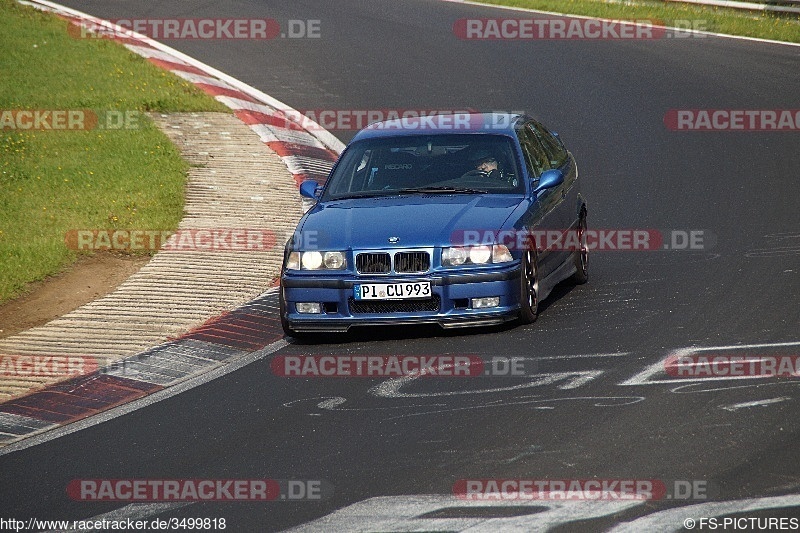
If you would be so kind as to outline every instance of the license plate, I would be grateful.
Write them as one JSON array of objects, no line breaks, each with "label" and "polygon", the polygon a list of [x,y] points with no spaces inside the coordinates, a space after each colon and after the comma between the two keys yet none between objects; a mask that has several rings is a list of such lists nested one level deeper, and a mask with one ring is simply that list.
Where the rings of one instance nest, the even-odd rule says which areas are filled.
[{"label": "license plate", "polygon": [[357,300],[389,300],[412,299],[422,299],[431,297],[431,293],[430,282],[413,282],[409,283],[369,284],[354,285],[354,298]]}]

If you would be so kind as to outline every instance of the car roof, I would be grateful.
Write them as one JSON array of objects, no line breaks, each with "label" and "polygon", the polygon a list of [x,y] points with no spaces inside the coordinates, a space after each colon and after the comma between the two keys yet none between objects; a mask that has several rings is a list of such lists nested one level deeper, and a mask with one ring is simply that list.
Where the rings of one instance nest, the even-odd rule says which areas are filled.
[{"label": "car roof", "polygon": [[428,115],[423,117],[412,116],[373,123],[358,132],[354,137],[351,142],[375,138],[385,138],[412,135],[436,135],[470,133],[485,133],[507,135],[513,135],[518,122],[527,117],[518,113],[456,113],[454,114]]}]

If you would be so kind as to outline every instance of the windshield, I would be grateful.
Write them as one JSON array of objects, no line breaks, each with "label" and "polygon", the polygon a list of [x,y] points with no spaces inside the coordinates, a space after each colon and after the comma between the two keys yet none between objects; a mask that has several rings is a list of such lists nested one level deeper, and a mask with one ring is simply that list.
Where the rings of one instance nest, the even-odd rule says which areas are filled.
[{"label": "windshield", "polygon": [[438,194],[524,193],[524,186],[519,173],[510,138],[500,135],[474,134],[408,136],[366,140],[355,143],[348,148],[330,179],[322,200],[421,193]]}]

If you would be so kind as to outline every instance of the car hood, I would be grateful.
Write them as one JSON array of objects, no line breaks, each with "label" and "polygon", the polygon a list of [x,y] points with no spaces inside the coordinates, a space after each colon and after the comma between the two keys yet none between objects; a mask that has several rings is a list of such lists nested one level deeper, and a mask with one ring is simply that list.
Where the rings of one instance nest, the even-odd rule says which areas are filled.
[{"label": "car hood", "polygon": [[[504,224],[514,211],[525,199],[520,195],[437,195],[433,196],[418,196],[366,198],[331,201],[316,205],[306,216],[300,229],[299,242],[311,243],[315,239],[318,249],[329,250],[398,248],[442,246],[450,243],[453,236],[464,230],[494,231],[504,229]],[[399,240],[394,245],[388,242],[393,236]]]}]

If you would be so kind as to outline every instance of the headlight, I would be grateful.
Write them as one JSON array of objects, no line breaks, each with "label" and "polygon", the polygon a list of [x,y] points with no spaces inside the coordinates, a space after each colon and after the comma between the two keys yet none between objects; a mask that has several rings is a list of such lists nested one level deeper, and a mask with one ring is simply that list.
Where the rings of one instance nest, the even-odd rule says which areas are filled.
[{"label": "headlight", "polygon": [[286,260],[285,269],[290,270],[300,270],[300,252],[290,252]]},{"label": "headlight", "polygon": [[500,244],[495,244],[492,248],[492,263],[498,263],[509,262],[513,260],[513,258],[507,246]]},{"label": "headlight", "polygon": [[488,263],[492,255],[492,250],[490,246],[484,245],[480,246],[475,246],[470,248],[469,255],[470,261],[475,264],[483,264]]},{"label": "headlight", "polygon": [[478,265],[492,263],[501,263],[513,261],[513,258],[507,246],[498,244],[493,245],[483,245],[460,247],[455,247],[443,248],[442,253],[442,266],[459,266],[465,264],[473,264]]},{"label": "headlight", "polygon": [[346,268],[347,264],[346,256],[345,252],[339,251],[322,252],[318,251],[309,251],[305,252],[290,252],[286,259],[285,270],[341,270]]},{"label": "headlight", "polygon": [[314,270],[319,269],[322,265],[323,261],[323,257],[321,253],[317,251],[303,252],[302,255],[301,264],[304,269]]},{"label": "headlight", "polygon": [[468,257],[468,253],[465,248],[457,247],[453,247],[451,248],[444,248],[442,254],[442,264],[446,266],[458,266],[464,264]]},{"label": "headlight", "polygon": [[346,259],[344,253],[336,251],[337,252],[325,252],[323,262],[326,268],[331,269],[342,269],[346,263]]}]

